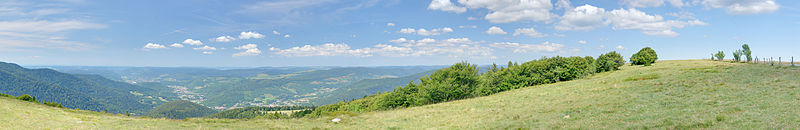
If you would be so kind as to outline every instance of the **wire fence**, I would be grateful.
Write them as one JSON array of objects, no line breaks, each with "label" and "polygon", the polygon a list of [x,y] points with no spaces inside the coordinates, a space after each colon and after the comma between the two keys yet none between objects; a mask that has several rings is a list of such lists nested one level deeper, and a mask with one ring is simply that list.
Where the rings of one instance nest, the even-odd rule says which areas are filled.
[{"label": "wire fence", "polygon": [[752,63],[770,65],[779,65],[796,66],[800,66],[800,61],[795,61],[795,57],[794,56],[786,57],[760,57],[756,56],[755,59],[753,59]]}]

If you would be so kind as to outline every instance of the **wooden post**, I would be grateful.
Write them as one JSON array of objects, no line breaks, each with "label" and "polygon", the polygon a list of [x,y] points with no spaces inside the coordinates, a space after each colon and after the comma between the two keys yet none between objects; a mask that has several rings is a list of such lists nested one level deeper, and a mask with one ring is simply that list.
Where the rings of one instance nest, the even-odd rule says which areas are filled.
[{"label": "wooden post", "polygon": [[778,62],[779,64],[777,65],[782,65],[782,61],[780,56]]},{"label": "wooden post", "polygon": [[793,56],[792,55],[791,61],[791,65],[794,66]]}]

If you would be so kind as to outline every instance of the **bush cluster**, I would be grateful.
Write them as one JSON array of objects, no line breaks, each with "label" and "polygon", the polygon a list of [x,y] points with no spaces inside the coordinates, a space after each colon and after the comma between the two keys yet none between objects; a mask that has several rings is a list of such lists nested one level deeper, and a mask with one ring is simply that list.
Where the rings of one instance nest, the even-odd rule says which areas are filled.
[{"label": "bush cluster", "polygon": [[630,59],[630,60],[632,63],[632,65],[640,65],[649,66],[653,63],[658,59],[658,57],[656,53],[653,49],[649,47],[644,47],[646,48],[643,48],[638,52],[634,54],[633,55]]},{"label": "bush cluster", "polygon": [[625,64],[625,61],[620,54],[615,51],[613,51],[606,54],[603,54],[598,57],[596,62],[595,63],[597,67],[597,71],[595,72],[602,72],[618,70],[621,66]]},{"label": "bush cluster", "polygon": [[[5,94],[0,93],[0,97],[7,97],[30,102],[39,103],[39,102],[36,98],[36,97],[26,94],[25,94],[15,97],[11,95]],[[63,107],[60,103],[54,102],[42,101],[43,104],[49,106],[61,108],[63,108]]]},{"label": "bush cluster", "polygon": [[317,107],[311,114],[312,116],[327,115],[351,112],[362,112],[392,109],[404,107],[418,106],[455,100],[488,95],[500,92],[529,86],[552,83],[563,81],[567,81],[584,77],[597,72],[602,72],[616,70],[625,62],[619,54],[615,52],[601,55],[596,61],[593,57],[558,57],[544,58],[527,62],[520,64],[509,62],[508,66],[498,68],[497,65],[492,65],[486,73],[479,74],[477,65],[464,62],[457,63],[447,68],[439,70],[429,76],[421,78],[419,84],[415,84],[411,82],[404,87],[397,87],[392,92],[380,93],[348,102],[342,101],[338,103]]}]

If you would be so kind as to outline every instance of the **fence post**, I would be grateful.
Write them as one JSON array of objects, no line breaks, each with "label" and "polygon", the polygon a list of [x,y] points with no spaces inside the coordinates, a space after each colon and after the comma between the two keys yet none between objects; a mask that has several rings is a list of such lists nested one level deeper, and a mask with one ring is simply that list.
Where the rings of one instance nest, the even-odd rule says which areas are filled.
[{"label": "fence post", "polygon": [[778,62],[779,64],[777,65],[782,65],[782,61],[780,56]]},{"label": "fence post", "polygon": [[793,61],[794,57],[792,55],[791,61],[791,65],[794,66],[794,59]]}]

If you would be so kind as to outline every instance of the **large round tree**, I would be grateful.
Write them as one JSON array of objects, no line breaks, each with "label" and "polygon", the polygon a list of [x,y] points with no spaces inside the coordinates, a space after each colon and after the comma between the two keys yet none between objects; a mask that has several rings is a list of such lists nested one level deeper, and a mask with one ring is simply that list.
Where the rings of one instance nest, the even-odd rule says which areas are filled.
[{"label": "large round tree", "polygon": [[634,54],[633,55],[630,59],[633,65],[643,65],[648,66],[655,62],[658,58],[656,53],[653,49],[649,47],[644,47],[646,48],[643,48],[638,52]]}]

